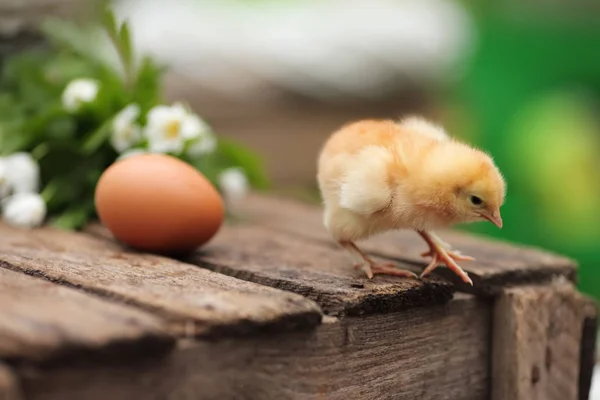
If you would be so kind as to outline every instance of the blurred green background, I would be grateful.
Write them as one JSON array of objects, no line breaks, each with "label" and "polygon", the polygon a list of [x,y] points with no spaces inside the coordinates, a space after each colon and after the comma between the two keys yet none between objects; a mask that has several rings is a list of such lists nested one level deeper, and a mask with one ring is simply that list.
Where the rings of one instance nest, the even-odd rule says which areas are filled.
[{"label": "blurred green background", "polygon": [[600,300],[600,271],[595,264],[600,255],[600,122],[598,111],[600,88],[600,28],[597,5],[574,2],[540,2],[535,6],[509,2],[502,7],[473,8],[479,39],[476,50],[468,61],[467,73],[459,83],[451,89],[446,101],[459,106],[459,121],[469,121],[463,127],[457,122],[457,131],[468,131],[472,141],[492,152],[508,183],[508,195],[503,211],[505,226],[502,230],[491,229],[487,224],[472,225],[468,229],[513,241],[544,247],[570,256],[580,262],[579,287]]}]

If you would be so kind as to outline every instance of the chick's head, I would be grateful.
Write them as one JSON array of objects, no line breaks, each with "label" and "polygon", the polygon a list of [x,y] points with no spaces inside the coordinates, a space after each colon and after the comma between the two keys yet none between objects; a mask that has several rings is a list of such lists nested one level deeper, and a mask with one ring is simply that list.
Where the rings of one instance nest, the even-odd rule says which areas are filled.
[{"label": "chick's head", "polygon": [[423,164],[418,177],[422,183],[420,197],[427,206],[442,214],[453,223],[464,223],[488,220],[501,229],[502,223],[500,209],[504,201],[506,186],[504,179],[490,156],[483,152],[458,142],[451,141],[435,149],[423,160]]}]

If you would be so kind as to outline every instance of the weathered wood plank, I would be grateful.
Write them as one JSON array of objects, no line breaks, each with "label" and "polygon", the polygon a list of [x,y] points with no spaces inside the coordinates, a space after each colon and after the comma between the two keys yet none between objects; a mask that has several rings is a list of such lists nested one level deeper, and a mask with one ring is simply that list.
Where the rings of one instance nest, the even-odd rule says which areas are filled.
[{"label": "weathered wood plank", "polygon": [[[558,276],[563,276],[571,280],[575,280],[576,266],[572,260],[547,251],[489,240],[449,230],[438,233],[444,240],[463,253],[476,257],[476,262],[462,262],[461,266],[468,272],[474,283],[473,287],[464,284],[446,268],[438,268],[435,273],[443,276],[457,285],[459,290],[484,294],[498,292],[501,287],[514,284],[537,283],[553,279]],[[326,243],[337,248],[323,226],[321,211],[319,207],[279,197],[252,195],[240,205],[239,213],[246,218],[274,229],[291,233],[303,237]],[[426,260],[420,257],[420,253],[427,250],[425,243],[418,235],[410,231],[396,231],[384,234],[359,243],[361,248],[371,254],[402,261],[424,268]]]},{"label": "weathered wood plank", "polygon": [[[364,314],[379,312],[388,312],[411,307],[445,303],[452,298],[452,285],[439,279],[410,280],[387,276],[377,276],[371,280],[366,279],[361,271],[354,270],[346,254],[323,245],[303,240],[283,232],[274,232],[264,227],[253,225],[240,225],[238,226],[225,226],[210,244],[188,257],[184,261],[242,279],[301,294],[317,302],[326,313],[331,315]],[[410,268],[410,264],[401,267]]]},{"label": "weathered wood plank", "polygon": [[141,397],[148,400],[161,399],[237,400],[241,399],[316,400],[378,400],[382,399],[405,400],[481,400],[488,399],[491,315],[491,302],[466,295],[459,295],[448,304],[383,315],[372,315],[359,318],[349,317],[319,326],[316,331],[254,337],[242,341],[226,340],[213,343],[203,342],[183,343],[168,359],[153,363],[129,363],[109,368],[97,365],[84,370],[75,365],[23,375],[23,387],[28,399],[37,400],[106,399],[117,400]]},{"label": "weathered wood plank", "polygon": [[43,278],[136,305],[155,312],[171,321],[173,330],[183,334],[197,335],[240,334],[263,329],[290,329],[315,327],[321,320],[321,311],[315,303],[298,295],[232,278],[164,257],[125,251],[116,243],[87,235],[46,228],[29,231],[16,229],[0,224],[0,260],[8,268]]},{"label": "weathered wood plank", "polygon": [[171,347],[174,341],[167,331],[163,320],[128,306],[108,302],[72,289],[5,269],[0,267],[0,359],[15,361],[45,361],[50,358],[68,356],[77,351],[105,351],[110,348],[117,348],[119,352],[127,351],[148,353],[161,352]]},{"label": "weathered wood plank", "polygon": [[581,372],[581,357],[582,335],[586,318],[594,317],[596,313],[593,303],[579,295],[570,283],[558,282],[549,286],[523,287],[508,289],[497,299],[494,312],[493,365],[492,400],[578,400],[589,391],[589,387],[580,387],[579,376]]},{"label": "weathered wood plank", "polygon": [[22,392],[19,383],[18,379],[10,368],[3,364],[0,364],[0,400],[22,400],[23,398]]}]

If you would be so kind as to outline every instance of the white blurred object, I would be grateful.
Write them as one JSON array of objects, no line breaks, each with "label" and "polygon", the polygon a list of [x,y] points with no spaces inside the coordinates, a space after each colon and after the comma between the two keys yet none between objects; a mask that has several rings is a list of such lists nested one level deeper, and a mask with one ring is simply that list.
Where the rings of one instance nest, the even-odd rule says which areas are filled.
[{"label": "white blurred object", "polygon": [[136,121],[140,114],[140,107],[136,104],[129,104],[114,117],[112,125],[111,144],[117,152],[121,153],[134,146],[141,138],[141,127],[136,122]]},{"label": "white blurred object", "polygon": [[40,179],[40,172],[38,163],[33,159],[29,153],[23,152],[17,152],[3,158],[1,162],[5,165],[4,177],[8,183],[11,192],[16,193],[36,193],[39,191]]},{"label": "white blurred object", "polygon": [[594,370],[589,398],[589,400],[600,400],[600,367],[597,365]]},{"label": "white blurred object", "polygon": [[46,204],[40,195],[36,193],[17,193],[2,200],[2,215],[5,222],[11,225],[26,228],[32,228],[41,225],[46,215]]},{"label": "white blurred object", "polygon": [[160,105],[156,106],[149,111],[147,117],[147,125],[144,130],[144,134],[148,140],[148,144],[150,152],[156,152],[163,153],[172,152],[178,154],[182,152],[187,141],[195,140],[201,137],[208,129],[207,125],[196,115],[188,111],[182,104],[177,103],[170,106],[164,105]]},{"label": "white blurred object", "polygon": [[212,153],[216,150],[217,144],[217,139],[211,132],[205,131],[200,137],[193,141],[189,147],[186,152],[189,157],[195,158],[199,157],[203,155]]},{"label": "white blurred object", "polygon": [[219,186],[221,189],[226,200],[235,202],[245,197],[249,189],[249,184],[244,169],[235,167],[233,168],[229,168],[220,173],[219,178]]},{"label": "white blurred object", "polygon": [[99,88],[98,82],[94,80],[85,78],[81,78],[79,79],[75,79],[68,84],[64,90],[62,96],[62,104],[65,109],[70,112],[75,112],[79,110],[83,104],[95,101]]},{"label": "white blurred object", "polygon": [[461,6],[449,0],[344,0],[247,3],[229,0],[182,0],[166,2],[157,0],[127,0],[116,3],[116,14],[131,20],[134,40],[139,49],[149,53],[178,72],[183,73],[214,90],[234,94],[251,85],[252,76],[307,95],[321,97],[351,96],[362,97],[376,97],[393,89],[407,80],[437,80],[451,79],[456,66],[471,47],[474,33],[470,19]]}]

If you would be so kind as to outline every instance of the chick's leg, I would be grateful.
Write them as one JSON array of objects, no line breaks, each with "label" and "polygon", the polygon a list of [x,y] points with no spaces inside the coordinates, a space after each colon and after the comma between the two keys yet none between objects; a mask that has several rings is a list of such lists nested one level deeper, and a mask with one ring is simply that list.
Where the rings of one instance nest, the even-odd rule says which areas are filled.
[{"label": "chick's leg", "polygon": [[361,268],[370,280],[375,274],[384,274],[391,275],[414,278],[417,278],[417,275],[410,271],[398,268],[395,263],[377,263],[371,259],[365,254],[351,241],[340,241],[339,244],[350,253],[357,262],[354,266],[356,268]]},{"label": "chick's leg", "polygon": [[421,274],[421,278],[429,274],[438,267],[440,263],[446,264],[448,268],[454,272],[465,282],[472,285],[472,281],[467,274],[455,261],[472,261],[474,258],[462,255],[458,252],[449,250],[450,246],[444,242],[431,232],[418,231],[419,235],[426,241],[429,246],[430,250],[422,254],[422,256],[431,256],[433,258],[429,265],[425,268]]}]

